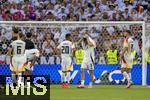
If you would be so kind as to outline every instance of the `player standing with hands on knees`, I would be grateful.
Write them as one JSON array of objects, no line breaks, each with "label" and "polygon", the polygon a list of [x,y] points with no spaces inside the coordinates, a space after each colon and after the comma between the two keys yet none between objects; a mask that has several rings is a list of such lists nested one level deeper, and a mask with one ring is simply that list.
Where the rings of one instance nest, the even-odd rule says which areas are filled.
[{"label": "player standing with hands on knees", "polygon": [[81,40],[82,46],[84,50],[84,56],[83,61],[81,67],[81,85],[80,85],[76,88],[84,88],[85,77],[84,74],[86,69],[89,70],[90,75],[90,79],[89,88],[92,88],[93,83],[94,79],[94,75],[93,75],[95,59],[94,48],[96,48],[96,44],[94,40],[87,34],[85,34],[85,35]]},{"label": "player standing with hands on knees", "polygon": [[58,45],[57,49],[60,49],[58,50],[57,51],[61,50],[60,51],[61,55],[61,60],[62,74],[62,88],[69,88],[70,75],[70,71],[74,70],[73,69],[72,63],[73,65],[72,60],[72,53],[74,53],[74,49],[75,47],[73,43],[71,41],[71,34],[66,34],[66,40],[62,42]]},{"label": "player standing with hands on knees", "polygon": [[121,71],[126,79],[127,79],[128,85],[127,83],[127,88],[130,88],[132,84],[131,77],[131,69],[133,65],[133,57],[132,53],[133,45],[133,39],[131,37],[131,32],[127,30],[125,33],[125,38],[123,44],[123,48],[121,52],[121,69],[122,67]]}]

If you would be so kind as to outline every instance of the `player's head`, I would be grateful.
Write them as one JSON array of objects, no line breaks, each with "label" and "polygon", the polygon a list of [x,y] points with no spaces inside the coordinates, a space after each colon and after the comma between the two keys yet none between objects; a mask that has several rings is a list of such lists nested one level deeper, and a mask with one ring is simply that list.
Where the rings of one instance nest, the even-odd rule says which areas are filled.
[{"label": "player's head", "polygon": [[16,34],[19,32],[19,29],[15,27],[13,27],[13,33]]},{"label": "player's head", "polygon": [[66,34],[66,38],[65,36],[66,40],[70,40],[71,42],[71,34]]},{"label": "player's head", "polygon": [[20,31],[18,34],[18,39],[22,39],[23,37],[23,35]]},{"label": "player's head", "polygon": [[87,39],[89,35],[88,32],[85,32],[83,37],[83,41],[85,44],[89,44],[88,43]]},{"label": "player's head", "polygon": [[32,38],[32,33],[28,32],[26,35],[27,38]]},{"label": "player's head", "polygon": [[88,44],[87,38],[85,37],[83,37],[83,40],[84,44]]},{"label": "player's head", "polygon": [[12,31],[13,29],[13,36],[12,40],[17,40],[18,37],[19,29],[15,27],[13,27]]},{"label": "player's head", "polygon": [[126,30],[125,33],[125,37],[133,36],[132,35],[132,34],[130,30]]}]

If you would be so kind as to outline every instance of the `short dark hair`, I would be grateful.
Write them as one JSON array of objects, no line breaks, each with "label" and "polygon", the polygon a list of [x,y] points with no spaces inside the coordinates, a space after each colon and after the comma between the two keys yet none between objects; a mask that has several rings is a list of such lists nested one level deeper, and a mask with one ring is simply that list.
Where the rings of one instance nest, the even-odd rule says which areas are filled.
[{"label": "short dark hair", "polygon": [[19,29],[15,27],[13,27],[13,31],[14,33],[18,33],[19,31]]},{"label": "short dark hair", "polygon": [[130,35],[132,35],[132,32],[130,30],[126,30],[126,32]]},{"label": "short dark hair", "polygon": [[32,33],[28,32],[27,34],[26,32],[26,37],[29,38],[33,37],[32,36]]},{"label": "short dark hair", "polygon": [[66,34],[65,38],[67,39],[72,36],[70,35],[72,34]]},{"label": "short dark hair", "polygon": [[23,36],[24,36],[20,31],[18,34],[21,39]]}]

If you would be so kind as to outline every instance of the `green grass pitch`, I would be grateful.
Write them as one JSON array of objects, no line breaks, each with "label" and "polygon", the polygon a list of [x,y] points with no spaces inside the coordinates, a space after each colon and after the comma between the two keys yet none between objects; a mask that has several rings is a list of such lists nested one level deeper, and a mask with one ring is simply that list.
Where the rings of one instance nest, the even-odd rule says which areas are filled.
[{"label": "green grass pitch", "polygon": [[71,86],[71,88],[67,89],[62,89],[60,85],[51,85],[50,90],[50,100],[150,100],[150,88],[145,87],[141,86],[133,86],[129,89],[125,88],[125,86],[106,85],[96,85],[91,89],[87,88],[87,87],[83,89],[77,89],[76,86]]}]

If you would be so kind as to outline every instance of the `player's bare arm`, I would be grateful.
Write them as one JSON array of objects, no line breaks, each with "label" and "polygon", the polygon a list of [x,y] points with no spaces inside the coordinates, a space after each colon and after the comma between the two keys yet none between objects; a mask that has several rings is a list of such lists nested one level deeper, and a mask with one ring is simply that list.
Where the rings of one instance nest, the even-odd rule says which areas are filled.
[{"label": "player's bare arm", "polygon": [[89,45],[95,47],[96,47],[96,45],[95,41],[88,36],[86,38]]},{"label": "player's bare arm", "polygon": [[[6,56],[10,56],[12,59],[12,51],[13,51],[12,47],[8,47],[8,52],[7,50]],[[6,57],[5,60],[6,62]]]},{"label": "player's bare arm", "polygon": [[75,52],[76,50],[75,45],[76,44],[72,43],[72,56],[75,57]]},{"label": "player's bare arm", "polygon": [[12,56],[12,51],[13,51],[12,47],[8,47],[7,57],[8,56]]},{"label": "player's bare arm", "polygon": [[61,45],[59,44],[55,49],[56,55],[60,55],[60,53]]},{"label": "player's bare arm", "polygon": [[122,50],[121,55],[121,59],[125,64],[126,62],[124,58],[124,55],[127,50],[127,47],[126,47]]}]

